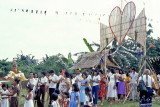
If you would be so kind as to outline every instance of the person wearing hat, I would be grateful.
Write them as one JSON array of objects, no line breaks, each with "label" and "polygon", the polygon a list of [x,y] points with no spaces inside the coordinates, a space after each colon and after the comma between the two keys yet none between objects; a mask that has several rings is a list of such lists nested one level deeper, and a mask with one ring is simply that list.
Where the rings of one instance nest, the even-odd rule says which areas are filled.
[{"label": "person wearing hat", "polygon": [[49,79],[49,93],[50,99],[49,104],[51,104],[51,97],[56,88],[57,82],[58,84],[59,77],[55,74],[54,70],[50,70],[49,73],[50,74]]}]

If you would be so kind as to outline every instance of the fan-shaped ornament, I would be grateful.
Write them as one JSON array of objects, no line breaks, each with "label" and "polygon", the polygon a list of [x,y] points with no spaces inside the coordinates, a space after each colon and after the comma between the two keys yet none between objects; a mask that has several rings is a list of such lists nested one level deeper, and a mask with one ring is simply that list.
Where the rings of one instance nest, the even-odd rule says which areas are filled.
[{"label": "fan-shaped ornament", "polygon": [[117,42],[118,42],[119,46],[121,46],[128,32],[131,28],[135,18],[136,12],[136,7],[134,3],[132,2],[128,2],[125,6],[122,12],[122,10],[121,10],[119,6],[116,6],[111,12],[109,18],[109,25],[112,33]]}]

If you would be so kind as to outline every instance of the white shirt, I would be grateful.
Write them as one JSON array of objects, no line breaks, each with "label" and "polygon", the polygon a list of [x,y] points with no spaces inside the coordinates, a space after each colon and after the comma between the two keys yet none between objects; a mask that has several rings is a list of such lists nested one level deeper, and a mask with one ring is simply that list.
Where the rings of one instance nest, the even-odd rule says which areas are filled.
[{"label": "white shirt", "polygon": [[136,73],[131,72],[133,73],[130,73],[131,79],[130,83],[137,84],[138,74],[139,73],[134,72]]},{"label": "white shirt", "polygon": [[59,79],[59,78],[55,73],[52,77],[50,74],[49,79],[53,80],[51,82],[50,80],[49,88],[56,88],[57,83],[52,82],[54,81],[58,81]]},{"label": "white shirt", "polygon": [[74,84],[76,80],[76,78],[73,78],[72,80],[72,84]]},{"label": "white shirt", "polygon": [[80,74],[76,76],[76,80],[78,80],[77,85],[78,83],[79,89],[81,86],[81,80],[83,80],[82,75],[83,74]]},{"label": "white shirt", "polygon": [[59,80],[64,77],[61,75],[60,75],[58,76]]},{"label": "white shirt", "polygon": [[36,84],[37,86],[37,80],[36,82],[35,78],[31,78],[33,79],[29,79],[29,83],[28,81],[27,86],[30,84],[34,85],[33,88],[34,91],[35,89]]},{"label": "white shirt", "polygon": [[38,78],[34,78],[36,82],[36,86],[38,83]]},{"label": "white shirt", "polygon": [[[148,74],[148,86],[146,87],[152,87],[152,82],[154,82],[154,79],[150,76]],[[146,84],[146,80],[147,82],[146,77],[146,75],[143,75],[143,82],[144,80],[145,86]],[[142,75],[140,78],[139,76],[139,82],[142,78]]]},{"label": "white shirt", "polygon": [[[95,76],[93,76],[93,80],[96,81],[100,81],[101,79],[99,75]],[[93,86],[99,85],[99,83],[95,82],[93,82]]]},{"label": "white shirt", "polygon": [[[41,77],[40,81],[43,83],[47,83],[48,81],[47,77],[45,76],[46,77]],[[41,83],[40,85],[42,85]]]},{"label": "white shirt", "polygon": [[121,75],[118,73],[115,74],[116,76],[116,82],[120,82],[119,81],[117,78],[118,77]]},{"label": "white shirt", "polygon": [[[90,100],[88,96],[86,94],[85,96],[85,100],[84,105],[87,105],[87,101],[89,106],[90,105],[94,102],[90,102]],[[93,101],[93,100],[92,99],[92,101]]]},{"label": "white shirt", "polygon": [[92,79],[91,75],[88,75],[87,79],[90,81]]},{"label": "white shirt", "polygon": [[52,103],[52,107],[60,107],[59,103],[57,102],[59,101],[53,101]]},{"label": "white shirt", "polygon": [[107,75],[108,77],[112,76],[112,73],[110,71]]},{"label": "white shirt", "polygon": [[[5,90],[0,91],[3,93],[1,94],[9,94],[11,93],[7,90],[3,91]],[[4,97],[4,98],[9,96],[5,95],[3,95],[2,98]]]},{"label": "white shirt", "polygon": [[159,74],[157,75],[158,81],[160,81],[160,75]]}]

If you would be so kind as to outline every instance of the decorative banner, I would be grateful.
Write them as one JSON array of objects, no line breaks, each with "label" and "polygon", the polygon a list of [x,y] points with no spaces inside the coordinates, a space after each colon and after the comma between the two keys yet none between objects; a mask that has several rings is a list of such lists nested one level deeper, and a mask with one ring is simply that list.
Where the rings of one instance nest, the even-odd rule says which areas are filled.
[{"label": "decorative banner", "polygon": [[109,17],[109,25],[112,32],[114,36],[114,37],[120,46],[121,46],[123,41],[124,41],[125,38],[128,33],[128,32],[132,26],[133,23],[135,18],[136,11],[136,7],[134,3],[132,2],[128,2],[125,6],[122,12],[120,8],[121,7],[116,6],[111,12],[110,16]]},{"label": "decorative banner", "polygon": [[[76,15],[89,16],[103,17],[107,14],[102,13],[104,14],[94,13],[86,13],[82,12],[84,13],[72,12],[62,12],[60,13],[64,13],[66,15]],[[35,14],[39,13],[42,14],[42,13],[46,15],[47,14],[47,10],[43,11],[41,10],[37,10],[23,9],[12,9],[9,11],[14,12],[25,12],[29,13],[27,12],[32,13],[37,13]],[[59,15],[60,12],[58,11],[57,10],[53,12],[57,15]]]},{"label": "decorative banner", "polygon": [[135,39],[135,41],[139,43],[145,48],[146,46],[146,22],[145,11],[144,8],[135,20],[132,27],[129,32],[128,35],[129,36],[134,39]]}]

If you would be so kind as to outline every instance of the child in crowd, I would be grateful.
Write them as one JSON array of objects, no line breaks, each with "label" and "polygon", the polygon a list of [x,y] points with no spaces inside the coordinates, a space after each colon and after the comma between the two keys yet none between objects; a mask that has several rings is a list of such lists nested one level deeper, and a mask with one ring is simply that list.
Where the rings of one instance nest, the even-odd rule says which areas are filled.
[{"label": "child in crowd", "polygon": [[91,91],[92,90],[88,87],[86,87],[85,90],[85,95],[86,93],[85,100],[84,107],[92,107],[93,103]]},{"label": "child in crowd", "polygon": [[[8,90],[10,93],[13,93],[13,85],[11,85]],[[9,98],[9,103],[11,99],[11,96],[7,96],[9,97],[8,100]]]},{"label": "child in crowd", "polygon": [[69,92],[64,92],[63,97],[63,107],[68,107],[70,101],[69,96]]},{"label": "child in crowd", "polygon": [[51,107],[60,107],[58,100],[58,94],[54,92],[51,97],[52,101]]},{"label": "child in crowd", "polygon": [[7,84],[3,84],[2,87],[3,91],[2,89],[1,96],[2,96],[1,107],[9,107],[9,100],[7,95],[11,94],[10,93],[8,90],[8,85]]},{"label": "child in crowd", "polygon": [[30,85],[27,86],[28,94],[27,95],[23,95],[21,96],[25,97],[26,100],[24,104],[24,107],[34,107],[33,98],[33,87]]},{"label": "child in crowd", "polygon": [[72,86],[72,91],[70,95],[70,100],[69,107],[78,107],[79,105],[79,99],[80,101],[79,94],[79,88],[77,84],[75,82]]},{"label": "child in crowd", "polygon": [[62,96],[60,95],[60,91],[61,90],[57,89],[53,92],[56,93],[58,95],[58,99],[57,100],[60,106],[62,106]]}]

